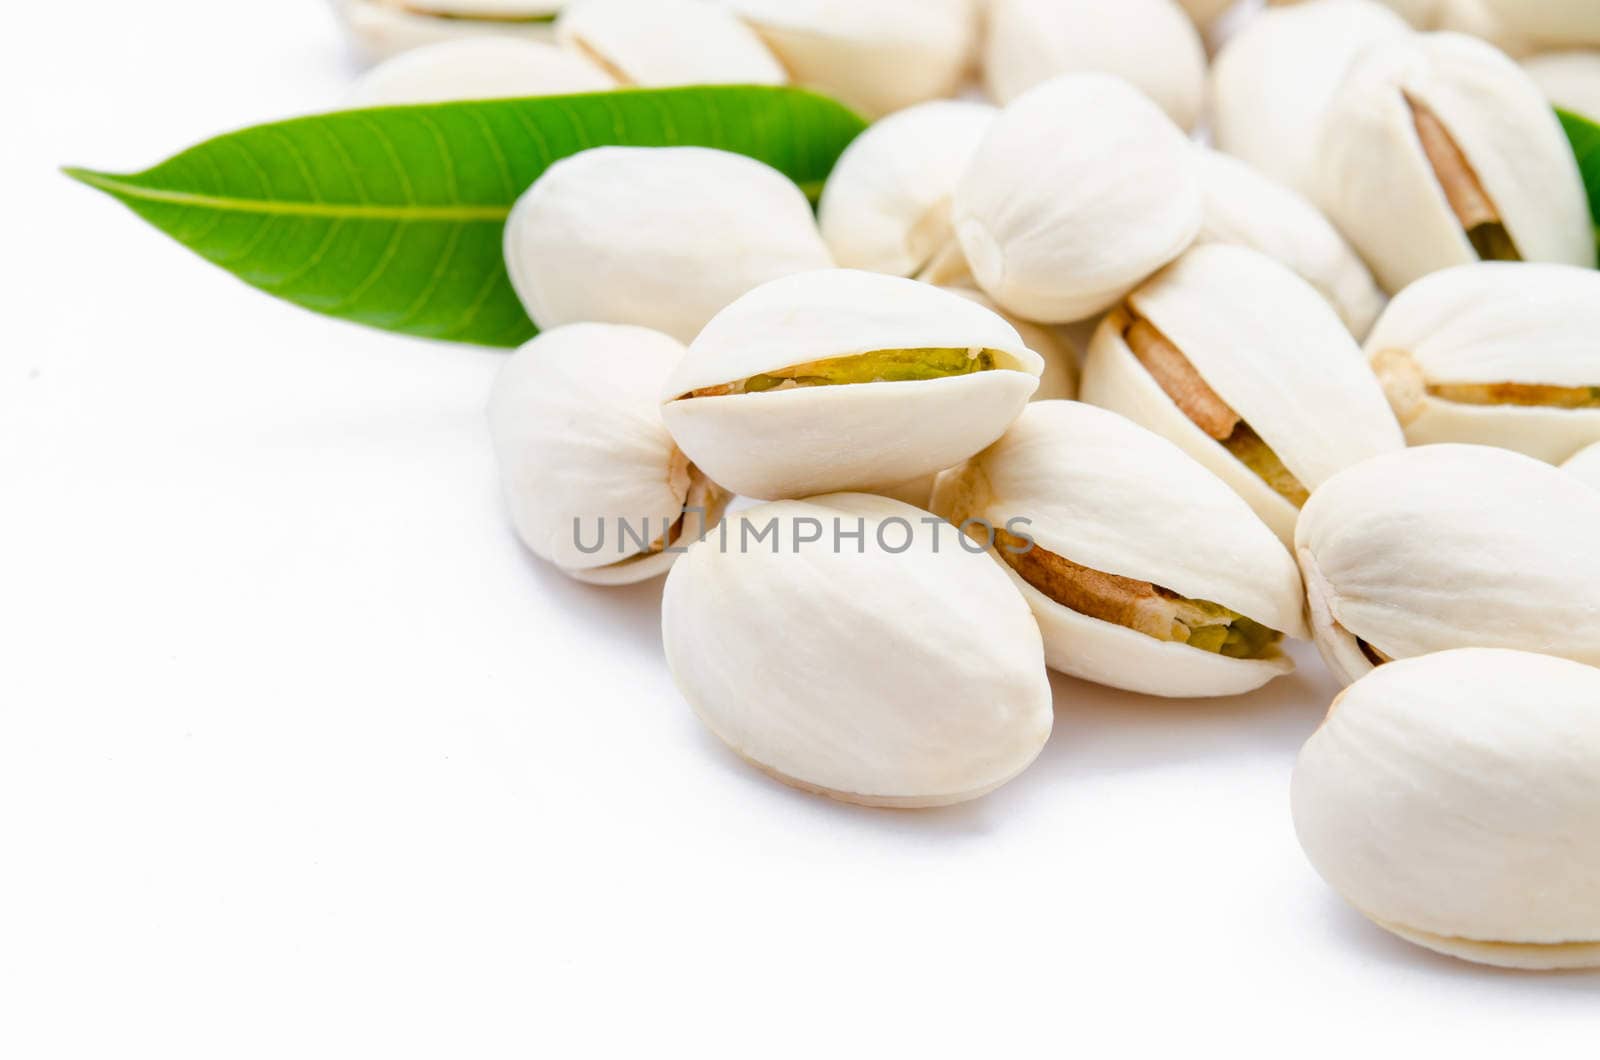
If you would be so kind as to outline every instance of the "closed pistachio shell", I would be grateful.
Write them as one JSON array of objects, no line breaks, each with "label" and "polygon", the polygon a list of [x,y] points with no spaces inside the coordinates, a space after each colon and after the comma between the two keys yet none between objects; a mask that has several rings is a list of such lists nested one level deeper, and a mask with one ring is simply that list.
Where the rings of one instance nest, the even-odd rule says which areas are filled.
[{"label": "closed pistachio shell", "polygon": [[778,277],[832,265],[804,194],[780,172],[745,156],[700,148],[638,148],[602,147],[557,162],[517,201],[505,229],[505,254],[512,283],[532,319],[543,329],[576,322],[630,323],[661,330],[687,344],[718,311],[749,290]]},{"label": "closed pistachio shell", "polygon": [[1541,652],[1595,665],[1600,659],[1600,550],[1595,549],[1595,527],[1600,525],[1600,494],[1560,469],[1502,449],[1463,445],[1433,445],[1387,454],[1347,470],[1325,483],[1304,507],[1295,535],[1296,552],[1305,579],[1314,637],[1332,671],[1349,683],[1382,662],[1460,647],[1494,647]]},{"label": "closed pistachio shell", "polygon": [[481,35],[422,46],[380,63],[356,82],[348,101],[351,108],[478,99],[526,97],[604,91],[616,86],[611,76],[582,57],[546,43]]},{"label": "closed pistachio shell", "polygon": [[1523,969],[1600,967],[1600,714],[1600,670],[1561,659],[1508,650],[1462,649],[1387,664],[1346,689],[1299,755],[1292,782],[1293,819],[1300,842],[1314,867],[1337,892],[1379,926],[1428,949],[1480,963]]},{"label": "closed pistachio shell", "polygon": [[807,496],[838,490],[876,490],[941,470],[967,458],[1000,436],[1036,390],[1043,361],[1001,317],[963,298],[912,280],[852,270],[832,269],[788,277],[760,287],[732,304],[707,325],[662,393],[664,421],[682,449],[714,480],[742,495],[766,499]]},{"label": "closed pistachio shell", "polygon": [[704,478],[675,446],[660,419],[658,392],[685,352],[682,345],[664,334],[633,326],[578,324],[543,332],[507,360],[496,381],[488,409],[489,425],[514,526],[528,548],[572,577],[601,584],[622,584],[663,574],[689,539],[719,519],[728,496]]},{"label": "closed pistachio shell", "polygon": [[1488,44],[1467,36],[1439,32],[1375,47],[1356,62],[1328,112],[1324,129],[1320,203],[1371,266],[1383,286],[1393,293],[1432,271],[1489,258],[1595,266],[1595,248],[1585,189],[1570,143],[1540,90],[1514,62]]},{"label": "closed pistachio shell", "polygon": [[989,13],[984,68],[989,94],[1003,105],[1034,86],[1063,74],[1092,72],[1121,77],[1155,101],[1175,123],[1192,130],[1199,119],[1205,92],[1206,63],[1203,43],[1190,17],[1172,0],[1121,0],[1109,4],[1099,0],[994,0]]},{"label": "closed pistachio shell", "polygon": [[[737,754],[786,783],[852,803],[906,808],[945,805],[979,797],[1012,779],[1034,760],[1052,731],[1052,705],[1039,632],[1021,598],[989,559],[961,548],[957,531],[915,508],[884,498],[844,494],[760,505],[725,525],[725,541],[714,535],[691,547],[668,579],[663,602],[664,650],[678,688],[704,723]],[[753,544],[747,527],[768,535]]]},{"label": "closed pistachio shell", "polygon": [[1048,401],[1031,404],[1001,440],[965,464],[939,477],[932,510],[956,524],[1010,533],[1011,540],[997,534],[993,554],[1031,606],[1043,632],[1047,662],[1057,670],[1099,683],[1153,695],[1191,698],[1247,692],[1294,668],[1278,646],[1283,634],[1304,638],[1301,581],[1287,550],[1235,494],[1177,447],[1115,414],[1077,402]]},{"label": "closed pistachio shell", "polygon": [[1600,123],[1600,48],[1595,49],[1553,52],[1536,56],[1524,61],[1523,68],[1541,89],[1552,104]]},{"label": "closed pistachio shell", "polygon": [[1389,306],[1368,340],[1366,350],[1412,445],[1465,442],[1509,448],[1556,464],[1600,437],[1600,272],[1567,266],[1493,262],[1462,266],[1431,274],[1403,290]]},{"label": "closed pistachio shell", "polygon": [[575,0],[564,10],[555,27],[556,39],[564,46],[589,57],[624,84],[643,86],[737,83],[744,84],[783,84],[787,79],[782,67],[756,34],[724,8],[705,0]]},{"label": "closed pistachio shell", "polygon": [[1201,226],[1202,206],[1198,163],[1190,142],[1160,109],[1124,81],[1100,74],[1069,74],[1037,86],[1010,103],[997,118],[955,193],[954,222],[958,239],[979,287],[1008,311],[1043,323],[1069,323],[1101,312],[1189,246]]},{"label": "closed pistachio shell", "polygon": [[836,97],[870,117],[882,116],[920,102],[953,95],[972,62],[978,37],[978,12],[971,0],[752,0],[722,0],[757,31],[787,69],[793,80]]},{"label": "closed pistachio shell", "polygon": [[838,266],[906,276],[916,275],[955,239],[950,221],[951,195],[999,110],[989,105],[970,101],[937,100],[912,106],[873,124],[849,145],[830,174],[819,204],[818,221],[825,240]]},{"label": "closed pistachio shell", "polygon": [[1579,452],[1562,465],[1563,470],[1589,485],[1600,490],[1600,443],[1596,443]]},{"label": "closed pistachio shell", "polygon": [[1077,397],[1081,355],[1076,344],[1063,327],[1038,324],[1008,313],[981,292],[967,287],[951,286],[944,289],[975,302],[998,314],[1016,329],[1026,346],[1042,357],[1043,365],[1038,387],[1031,400],[1071,400]]},{"label": "closed pistachio shell", "polygon": [[1355,336],[1365,336],[1383,308],[1385,298],[1365,264],[1323,214],[1304,196],[1264,175],[1236,158],[1208,149],[1201,149],[1200,174],[1204,191],[1204,218],[1197,242],[1230,244],[1256,250],[1288,267],[1323,295]]},{"label": "closed pistachio shell", "polygon": [[1401,431],[1360,349],[1326,301],[1297,275],[1263,255],[1236,246],[1200,245],[1130,295],[1125,305],[1102,321],[1091,342],[1080,391],[1085,401],[1116,411],[1171,440],[1234,489],[1285,542],[1292,540],[1298,509],[1307,494],[1343,468],[1405,445]]},{"label": "closed pistachio shell", "polygon": [[377,62],[426,45],[472,37],[497,36],[547,42],[553,40],[552,25],[565,0],[331,0],[357,51],[368,61]]},{"label": "closed pistachio shell", "polygon": [[1375,42],[1410,35],[1409,26],[1392,12],[1371,0],[1317,0],[1308,4],[1268,10],[1247,22],[1224,46],[1212,66],[1210,93],[1213,141],[1218,148],[1245,161],[1263,173],[1315,200],[1317,192],[1316,174],[1321,165],[1320,128],[1326,110],[1354,58]]}]

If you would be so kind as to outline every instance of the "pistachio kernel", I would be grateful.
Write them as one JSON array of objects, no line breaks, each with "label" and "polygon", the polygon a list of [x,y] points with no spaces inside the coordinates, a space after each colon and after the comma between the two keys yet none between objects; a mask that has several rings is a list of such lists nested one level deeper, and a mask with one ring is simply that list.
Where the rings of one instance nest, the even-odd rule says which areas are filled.
[{"label": "pistachio kernel", "polygon": [[1422,149],[1452,210],[1479,258],[1488,261],[1523,261],[1522,257],[1504,223],[1500,212],[1483,187],[1476,171],[1444,125],[1433,111],[1410,96],[1405,96]]},{"label": "pistachio kernel", "polygon": [[997,354],[994,350],[958,348],[917,348],[900,350],[883,350],[804,363],[725,384],[693,390],[684,396],[691,398],[733,395],[820,386],[929,380],[967,375],[997,368]]}]

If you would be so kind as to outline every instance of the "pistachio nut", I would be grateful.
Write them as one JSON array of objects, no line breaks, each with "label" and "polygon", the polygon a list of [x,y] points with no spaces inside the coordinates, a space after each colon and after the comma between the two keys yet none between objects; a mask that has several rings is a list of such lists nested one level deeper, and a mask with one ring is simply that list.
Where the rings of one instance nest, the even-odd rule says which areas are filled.
[{"label": "pistachio nut", "polygon": [[1151,101],[1122,80],[1099,74],[1069,74],[1041,84],[1012,101],[999,115],[954,194],[954,222],[958,240],[979,286],[1007,311],[1044,323],[1067,323],[1088,318],[1106,308],[1189,246],[1201,224],[1202,202],[1197,157],[1180,129]]},{"label": "pistachio nut", "polygon": [[1367,334],[1386,301],[1367,267],[1330,222],[1309,200],[1236,158],[1202,147],[1200,170],[1204,197],[1204,216],[1197,242],[1230,244],[1256,250],[1288,267],[1323,295],[1355,336]]},{"label": "pistachio nut", "polygon": [[1213,141],[1218,148],[1316,201],[1318,191],[1315,176],[1321,165],[1320,128],[1326,108],[1338,90],[1352,61],[1374,42],[1409,36],[1409,26],[1392,12],[1370,0],[1317,0],[1309,4],[1268,10],[1249,20],[1221,49],[1212,67],[1209,94]]},{"label": "pistachio nut", "polygon": [[478,99],[525,97],[603,91],[616,87],[612,77],[583,57],[545,43],[484,35],[425,45],[383,61],[360,78],[352,88],[348,101],[351,108]]},{"label": "pistachio nut", "polygon": [[1411,444],[1462,442],[1502,446],[1557,464],[1600,437],[1600,272],[1568,266],[1485,262],[1431,273],[1397,295],[1372,332],[1365,349]]},{"label": "pistachio nut", "polygon": [[664,390],[663,416],[670,432],[691,459],[716,481],[742,495],[765,499],[808,496],[838,490],[878,490],[955,465],[1000,437],[1037,388],[1043,361],[1001,317],[968,300],[910,279],[836,268],[783,278],[754,290],[717,315],[699,335]]},{"label": "pistachio nut", "polygon": [[1562,465],[1563,470],[1589,485],[1600,490],[1600,442],[1583,449]]},{"label": "pistachio nut", "polygon": [[1600,553],[1593,538],[1600,523],[1600,494],[1560,469],[1504,449],[1443,443],[1389,453],[1342,472],[1318,489],[1304,508],[1295,535],[1296,554],[1305,580],[1314,639],[1334,674],[1347,684],[1387,661],[1460,647],[1493,647],[1542,652],[1592,664],[1600,661]]},{"label": "pistachio nut", "polygon": [[759,33],[795,81],[840,99],[870,117],[878,117],[924,101],[954,95],[975,54],[979,26],[977,8],[972,0],[751,0],[721,0]]},{"label": "pistachio nut", "polygon": [[1063,327],[1041,325],[1006,312],[980,291],[960,286],[948,286],[944,289],[968,299],[996,313],[1017,330],[1025,345],[1043,358],[1043,367],[1033,401],[1065,399],[1069,400],[1077,398],[1081,356],[1077,345]]},{"label": "pistachio nut", "polygon": [[505,254],[511,281],[532,319],[543,329],[576,322],[630,323],[657,329],[687,343],[720,310],[746,292],[779,276],[829,267],[832,263],[804,194],[780,172],[745,156],[700,148],[639,148],[601,147],[558,161],[517,201],[505,228]]},{"label": "pistachio nut", "polygon": [[576,324],[543,332],[507,360],[496,381],[488,408],[489,425],[514,526],[529,550],[575,579],[598,584],[623,584],[662,574],[689,542],[718,521],[730,496],[700,473],[673,443],[660,419],[658,390],[685,353],[683,346],[663,333],[626,325]]},{"label": "pistachio nut", "polygon": [[1432,271],[1480,260],[1550,262],[1594,267],[1595,249],[1585,188],[1569,141],[1538,87],[1512,60],[1482,40],[1440,32],[1373,47],[1356,62],[1328,111],[1324,128],[1320,203],[1372,267],[1380,283],[1392,293]]},{"label": "pistachio nut", "polygon": [[954,189],[998,111],[990,105],[965,101],[939,100],[915,105],[874,123],[849,145],[830,174],[819,203],[818,218],[822,234],[838,266],[906,276],[916,276],[955,240],[949,216]]},{"label": "pistachio nut", "polygon": [[1197,246],[1138,290],[1100,323],[1091,342],[1080,391],[1085,401],[1111,409],[1169,439],[1232,487],[1285,543],[1292,540],[1296,518],[1309,493],[1343,468],[1404,445],[1402,433],[1357,345],[1326,301],[1294,273],[1255,251],[1219,244]]},{"label": "pistachio nut", "polygon": [[1600,670],[1566,660],[1509,650],[1459,649],[1392,663],[1346,688],[1298,757],[1291,788],[1293,819],[1300,843],[1316,870],[1348,902],[1379,926],[1427,949],[1481,963],[1521,969],[1600,968],[1600,718]]},{"label": "pistachio nut", "polygon": [[1554,105],[1600,123],[1600,48],[1590,50],[1578,50],[1547,53],[1525,60],[1521,65]]},{"label": "pistachio nut", "polygon": [[939,478],[933,500],[933,511],[985,541],[1031,607],[1044,635],[1046,659],[1057,670],[1106,685],[1159,696],[1196,697],[1235,694],[1255,689],[1294,667],[1280,648],[1284,635],[1304,638],[1301,582],[1288,551],[1234,493],[1175,446],[1114,413],[1075,402],[1049,401],[1032,403],[997,443]]},{"label": "pistachio nut", "polygon": [[666,656],[678,688],[703,722],[736,753],[783,783],[850,803],[907,808],[946,805],[978,797],[1013,779],[1034,760],[1052,731],[1052,703],[1038,627],[1005,576],[984,556],[962,548],[957,531],[916,508],[880,497],[839,493],[803,501],[781,501],[752,508],[688,550],[667,580],[662,617]]},{"label": "pistachio nut", "polygon": [[331,0],[357,52],[368,61],[380,61],[421,46],[469,37],[503,36],[548,42],[553,39],[552,25],[565,0]]},{"label": "pistachio nut", "polygon": [[1114,4],[1097,0],[994,0],[989,9],[987,38],[984,47],[984,71],[989,94],[1003,105],[1040,83],[1063,74],[1090,72],[1122,77],[1157,103],[1176,124],[1189,131],[1198,123],[1205,93],[1206,60],[1203,42],[1193,22],[1174,0],[1119,0]]},{"label": "pistachio nut", "polygon": [[782,84],[788,79],[783,68],[755,33],[724,8],[705,0],[572,0],[554,25],[557,41],[608,71],[621,85],[664,86],[717,83]]}]

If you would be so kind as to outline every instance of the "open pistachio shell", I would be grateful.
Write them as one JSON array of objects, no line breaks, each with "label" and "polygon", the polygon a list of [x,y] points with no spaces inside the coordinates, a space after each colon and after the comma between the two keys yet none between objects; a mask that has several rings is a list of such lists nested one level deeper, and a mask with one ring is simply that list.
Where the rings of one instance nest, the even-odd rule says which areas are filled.
[{"label": "open pistachio shell", "polygon": [[1298,839],[1315,868],[1345,899],[1380,926],[1426,948],[1475,962],[1524,969],[1600,967],[1600,756],[1600,670],[1565,660],[1516,651],[1465,648],[1387,664],[1347,688],[1300,754],[1292,781],[1293,816]]},{"label": "open pistachio shell", "polygon": [[976,4],[968,0],[722,0],[758,32],[796,81],[833,96],[874,118],[921,102],[954,95],[975,54],[979,24]]},{"label": "open pistachio shell", "polygon": [[518,534],[533,553],[575,578],[604,585],[641,581],[665,572],[682,548],[719,519],[728,496],[693,467],[671,439],[661,421],[657,392],[686,351],[668,335],[632,326],[579,324],[544,332],[513,355],[500,371],[489,403],[488,418],[508,505]]},{"label": "open pistachio shell", "polygon": [[803,193],[778,171],[746,156],[700,148],[638,148],[602,147],[556,162],[517,202],[505,227],[505,253],[511,281],[533,321],[543,329],[576,322],[630,323],[661,330],[687,344],[719,310],[753,288],[780,276],[828,267],[832,262]]},{"label": "open pistachio shell", "polygon": [[352,88],[348,101],[351,108],[477,99],[508,98],[604,91],[616,86],[609,74],[582,57],[546,43],[481,35],[422,46],[382,62],[360,78]]},{"label": "open pistachio shell", "polygon": [[836,268],[789,277],[764,285],[735,302],[708,324],[662,392],[664,420],[676,441],[710,477],[738,493],[765,499],[806,496],[843,489],[876,491],[959,463],[1000,436],[1036,390],[1043,361],[1001,317],[963,298],[909,279]]},{"label": "open pistachio shell", "polygon": [[1460,647],[1496,647],[1540,652],[1600,664],[1600,550],[1595,549],[1595,528],[1600,525],[1600,494],[1560,469],[1504,449],[1464,445],[1433,445],[1387,454],[1344,471],[1320,487],[1303,509],[1295,536],[1296,553],[1304,575],[1314,637],[1325,660],[1338,678],[1350,683],[1384,662]]},{"label": "open pistachio shell", "polygon": [[1369,0],[1318,0],[1309,4],[1268,10],[1249,20],[1223,48],[1213,63],[1209,95],[1215,146],[1291,188],[1315,199],[1315,175],[1320,165],[1320,127],[1326,109],[1355,57],[1376,41],[1407,36],[1410,28],[1396,14]]},{"label": "open pistachio shell", "polygon": [[357,51],[368,61],[376,62],[422,46],[470,37],[499,36],[548,42],[553,39],[552,25],[565,0],[331,0]]},{"label": "open pistachio shell", "polygon": [[1596,443],[1579,452],[1562,465],[1563,470],[1589,485],[1600,490],[1600,443]]},{"label": "open pistachio shell", "polygon": [[1585,189],[1570,143],[1540,90],[1516,64],[1493,47],[1472,37],[1438,32],[1378,46],[1358,59],[1329,109],[1324,127],[1320,203],[1369,263],[1386,291],[1395,292],[1432,271],[1485,259],[1548,262],[1594,267],[1595,248]]},{"label": "open pistachio shell", "polygon": [[997,443],[939,478],[932,510],[986,541],[994,530],[993,553],[1028,602],[1043,629],[1048,663],[1060,671],[1111,686],[1160,696],[1201,697],[1247,692],[1294,668],[1279,646],[1283,635],[1305,638],[1300,580],[1288,551],[1234,493],[1174,445],[1115,414],[1077,402],[1049,401],[1032,403]]},{"label": "open pistachio shell", "polygon": [[1285,542],[1292,540],[1298,510],[1308,493],[1343,468],[1404,445],[1402,433],[1356,343],[1325,300],[1298,276],[1263,255],[1238,247],[1210,244],[1196,247],[1135,292],[1100,324],[1091,343],[1080,390],[1084,400],[1120,413],[1172,441],[1231,486]]},{"label": "open pistachio shell", "polygon": [[1600,272],[1568,266],[1481,262],[1433,273],[1398,294],[1371,334],[1366,350],[1412,445],[1461,441],[1506,447],[1557,464],[1600,437]]},{"label": "open pistachio shell", "polygon": [[953,216],[957,235],[978,286],[1008,311],[1043,323],[1070,323],[1099,313],[1189,246],[1199,229],[1203,212],[1197,158],[1181,130],[1151,101],[1122,80],[1099,74],[1069,74],[1041,84],[1011,102],[996,120],[955,193]]},{"label": "open pistachio shell", "polygon": [[1042,748],[1052,728],[1052,706],[1039,631],[1022,600],[988,558],[961,548],[958,532],[920,510],[885,498],[842,494],[757,506],[689,550],[667,581],[662,616],[666,657],[680,691],[704,723],[737,754],[787,784],[852,803],[906,808],[952,804],[985,795],[1025,770]]},{"label": "open pistachio shell", "polygon": [[572,0],[555,24],[556,39],[564,46],[591,59],[623,84],[639,86],[668,86],[698,84],[781,84],[788,80],[783,69],[757,35],[724,8],[707,0]]},{"label": "open pistachio shell", "polygon": [[1600,45],[1593,49],[1553,52],[1535,56],[1522,62],[1523,68],[1541,89],[1552,104],[1600,123]]},{"label": "open pistachio shell", "polygon": [[1204,218],[1197,242],[1230,244],[1256,250],[1288,267],[1322,294],[1355,336],[1365,336],[1383,308],[1385,298],[1365,264],[1323,214],[1304,196],[1264,175],[1242,161],[1216,151],[1202,148],[1200,170],[1204,196]]},{"label": "open pistachio shell", "polygon": [[818,219],[823,236],[838,266],[914,277],[955,241],[949,217],[954,189],[999,110],[987,104],[966,101],[938,100],[912,106],[873,124],[848,146],[828,178],[819,204]]},{"label": "open pistachio shell", "polygon": [[1092,72],[1121,77],[1151,98],[1183,129],[1193,129],[1199,118],[1205,94],[1206,61],[1203,43],[1194,23],[1173,0],[1010,0],[993,0],[989,10],[984,69],[989,94],[1003,105],[1038,84],[1062,74]]}]

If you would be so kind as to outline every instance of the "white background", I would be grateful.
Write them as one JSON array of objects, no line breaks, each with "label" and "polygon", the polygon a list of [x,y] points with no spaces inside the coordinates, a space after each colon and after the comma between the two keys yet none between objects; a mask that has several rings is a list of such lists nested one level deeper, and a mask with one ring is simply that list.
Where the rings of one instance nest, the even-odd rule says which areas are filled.
[{"label": "white background", "polygon": [[1432,1054],[1594,1052],[1600,1023],[1600,976],[1499,973],[1435,957],[1387,937],[1343,905],[1310,870],[1293,837],[1285,794],[1294,756],[1334,689],[1309,652],[1302,673],[1247,701],[1188,704],[1140,700],[1059,680],[1056,735],[1030,773],[976,805],[914,814],[849,808],[783,789],[743,765],[705,733],[671,688],[658,643],[659,584],[609,592],[572,584],[524,556],[503,520],[480,411],[501,355],[402,339],[324,320],[259,295],[52,169],[63,162],[135,170],[223,129],[334,104],[353,74],[332,21],[318,0],[7,4],[0,365],[0,1056],[33,1057],[251,1057],[655,1055],[676,1042],[701,1055],[1099,1055],[1134,1048],[1285,1056],[1424,1047]]}]

